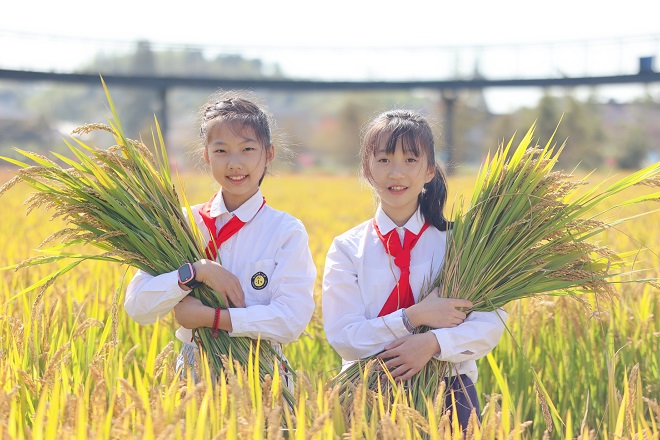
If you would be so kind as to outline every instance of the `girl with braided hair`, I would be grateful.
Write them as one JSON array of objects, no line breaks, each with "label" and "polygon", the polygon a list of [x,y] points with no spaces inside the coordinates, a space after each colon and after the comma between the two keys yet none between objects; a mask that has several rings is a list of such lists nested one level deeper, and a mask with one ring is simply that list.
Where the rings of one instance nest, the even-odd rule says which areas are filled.
[{"label": "girl with braided hair", "polygon": [[[308,243],[308,236],[302,223],[289,214],[275,209],[268,205],[260,190],[260,185],[276,152],[271,137],[271,116],[243,93],[215,93],[202,108],[200,133],[203,146],[203,157],[220,189],[207,203],[191,206],[192,218],[202,232],[208,245],[205,259],[184,264],[179,270],[154,276],[138,270],[127,289],[125,308],[130,316],[140,324],[150,324],[173,310],[180,327],[175,334],[183,345],[177,364],[179,370],[194,363],[198,349],[191,330],[204,326],[236,336],[268,339],[281,355],[281,345],[296,340],[309,323],[314,309],[313,290],[316,273]],[[221,310],[206,306],[188,293],[203,282],[223,297],[229,308]],[[287,368],[284,364],[282,372],[288,383]]]}]

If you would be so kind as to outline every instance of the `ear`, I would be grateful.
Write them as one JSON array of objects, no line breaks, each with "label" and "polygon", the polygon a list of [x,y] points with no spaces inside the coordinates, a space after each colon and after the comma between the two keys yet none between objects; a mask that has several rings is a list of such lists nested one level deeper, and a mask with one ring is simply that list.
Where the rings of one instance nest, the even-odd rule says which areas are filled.
[{"label": "ear", "polygon": [[209,160],[208,150],[206,146],[203,149],[203,153],[204,159],[207,164],[210,164],[210,158]]},{"label": "ear", "polygon": [[427,176],[426,174],[425,180],[425,184],[426,184],[432,181],[435,176],[435,167],[431,166],[428,169]]},{"label": "ear", "polygon": [[270,165],[270,164],[273,160],[275,156],[275,149],[273,144],[271,144],[266,150],[267,155],[266,156],[266,166]]}]

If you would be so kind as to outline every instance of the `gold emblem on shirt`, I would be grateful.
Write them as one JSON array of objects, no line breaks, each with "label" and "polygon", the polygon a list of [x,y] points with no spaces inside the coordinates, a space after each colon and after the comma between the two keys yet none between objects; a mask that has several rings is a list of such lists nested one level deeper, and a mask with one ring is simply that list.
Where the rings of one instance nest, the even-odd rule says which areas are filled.
[{"label": "gold emblem on shirt", "polygon": [[252,287],[256,290],[260,290],[266,287],[267,283],[268,283],[268,279],[265,273],[261,272],[258,272],[253,275],[251,279],[251,283]]}]

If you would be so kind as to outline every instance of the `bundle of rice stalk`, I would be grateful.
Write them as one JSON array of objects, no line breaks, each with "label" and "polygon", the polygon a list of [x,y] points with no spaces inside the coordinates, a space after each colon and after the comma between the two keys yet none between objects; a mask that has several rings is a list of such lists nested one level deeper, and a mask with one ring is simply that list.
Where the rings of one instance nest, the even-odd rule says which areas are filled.
[{"label": "bundle of rice stalk", "polygon": [[[173,183],[164,142],[156,119],[156,134],[152,140],[157,149],[155,157],[143,143],[129,139],[124,134],[115,107],[105,83],[101,78],[112,114],[109,124],[90,124],[75,129],[74,134],[82,134],[101,129],[112,134],[117,144],[105,150],[87,145],[77,138],[65,142],[75,157],[71,159],[60,154],[52,153],[69,168],[64,168],[53,161],[38,154],[15,149],[30,161],[33,165],[5,157],[0,158],[21,168],[15,177],[0,188],[0,195],[19,181],[37,190],[26,202],[28,215],[33,209],[41,207],[55,211],[51,219],[60,218],[66,221],[68,227],[47,237],[40,247],[55,240],[62,242],[42,250],[43,255],[24,260],[11,268],[27,267],[63,260],[74,260],[16,295],[40,288],[35,304],[40,300],[45,290],[59,276],[69,271],[85,260],[98,260],[120,263],[157,275],[175,270],[185,262],[193,262],[205,257],[205,243],[195,223],[187,221],[184,209],[192,219],[192,213],[186,199],[180,200]],[[268,341],[258,341],[244,337],[230,337],[225,331],[213,338],[210,328],[198,328],[195,333],[207,355],[213,371],[219,375],[223,368],[223,356],[243,366],[248,366],[252,351],[252,359],[258,358],[261,379],[274,374],[274,365],[281,365],[281,360]],[[203,284],[190,293],[208,306],[227,308],[221,296]],[[66,252],[73,245],[92,245],[103,253],[84,253]],[[283,389],[285,397],[291,405],[293,399],[287,388]]]},{"label": "bundle of rice stalk", "polygon": [[[573,176],[553,170],[562,149],[551,146],[552,138],[543,149],[532,145],[534,124],[516,147],[512,148],[513,138],[506,145],[501,145],[492,157],[488,156],[479,172],[471,200],[466,208],[460,198],[454,207],[453,226],[448,234],[443,266],[437,274],[432,274],[420,295],[419,301],[437,287],[443,297],[467,299],[475,305],[468,311],[493,311],[515,300],[538,295],[573,295],[591,293],[612,298],[616,293],[614,285],[618,283],[649,283],[658,288],[657,279],[636,277],[639,272],[632,265],[639,252],[617,252],[597,241],[597,235],[633,217],[615,218],[621,207],[649,201],[660,201],[660,191],[614,203],[613,197],[636,184],[660,188],[660,162],[626,176],[604,188],[602,183],[581,194],[577,189],[586,183],[584,179],[573,180]],[[350,409],[355,385],[365,379],[371,389],[392,393],[393,382],[378,383],[385,367],[374,355],[355,363],[334,378],[334,383],[340,386],[342,401]],[[425,414],[427,397],[436,402],[445,402],[436,394],[445,388],[439,385],[452,368],[450,363],[433,359],[405,385],[417,409]],[[367,367],[376,371],[366,376]],[[431,329],[424,327],[417,330],[422,333]],[[548,395],[539,383],[543,395]]]}]

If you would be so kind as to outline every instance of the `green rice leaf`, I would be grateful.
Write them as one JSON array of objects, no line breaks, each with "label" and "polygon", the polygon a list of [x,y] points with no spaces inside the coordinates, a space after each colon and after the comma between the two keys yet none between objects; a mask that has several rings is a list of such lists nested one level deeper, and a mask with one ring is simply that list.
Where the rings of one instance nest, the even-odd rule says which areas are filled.
[{"label": "green rice leaf", "polygon": [[[38,197],[32,208],[39,207],[45,200],[55,212],[54,217],[60,217],[68,223],[62,242],[44,249],[45,256],[9,266],[15,268],[56,262],[62,260],[74,260],[71,264],[56,270],[18,294],[14,298],[37,288],[45,289],[58,277],[88,259],[107,261],[127,265],[156,275],[173,271],[185,262],[196,261],[205,257],[202,233],[193,222],[187,222],[193,215],[185,195],[181,201],[173,183],[165,144],[157,119],[153,139],[155,154],[141,142],[129,139],[124,133],[114,104],[105,83],[101,77],[112,117],[108,124],[91,124],[76,131],[81,134],[97,128],[112,132],[116,144],[107,150],[88,145],[80,139],[64,140],[73,157],[57,154],[53,156],[71,169],[65,169],[53,161],[38,154],[16,149],[28,161],[24,162],[9,158],[1,158],[21,168],[17,174],[17,178],[37,191]],[[219,376],[224,367],[222,357],[231,357],[241,365],[247,366],[253,353],[257,353],[260,380],[274,373],[274,366],[282,362],[268,340],[258,343],[250,338],[231,337],[224,331],[215,339],[208,329],[199,329],[194,333],[202,342],[213,371]],[[218,294],[203,286],[190,293],[209,306],[227,308]],[[73,245],[94,248],[98,253],[64,252]],[[286,388],[282,391],[289,405],[293,402],[293,397]]]},{"label": "green rice leaf", "polygon": [[[659,192],[615,202],[605,209],[598,208],[632,186],[642,184],[660,188],[660,162],[614,181],[608,179],[579,194],[578,190],[585,180],[573,180],[571,175],[552,171],[566,143],[555,149],[552,136],[542,149],[534,145],[534,123],[515,148],[513,138],[487,156],[479,171],[468,207],[462,207],[463,194],[451,209],[453,216],[453,227],[448,233],[443,267],[427,281],[419,299],[423,299],[436,286],[445,297],[468,299],[474,303],[472,311],[493,311],[519,299],[541,295],[561,296],[594,293],[599,296],[611,297],[616,294],[613,286],[623,282],[654,283],[658,280],[638,277],[644,270],[635,268],[641,249],[629,252],[616,252],[595,241],[602,233],[632,219],[655,211],[633,216],[621,216],[622,208],[629,205],[658,200]],[[411,393],[423,393],[437,401],[438,381],[453,368],[445,363],[432,360],[413,379]],[[349,402],[353,387],[361,378],[372,356],[354,364],[334,378],[344,393],[342,401]],[[561,422],[552,402],[548,402],[557,430]],[[376,380],[367,376],[367,384],[372,390]],[[424,415],[427,406],[420,404],[415,407]],[[541,395],[548,396],[541,383],[537,380]],[[431,330],[421,327],[420,332]]]}]

